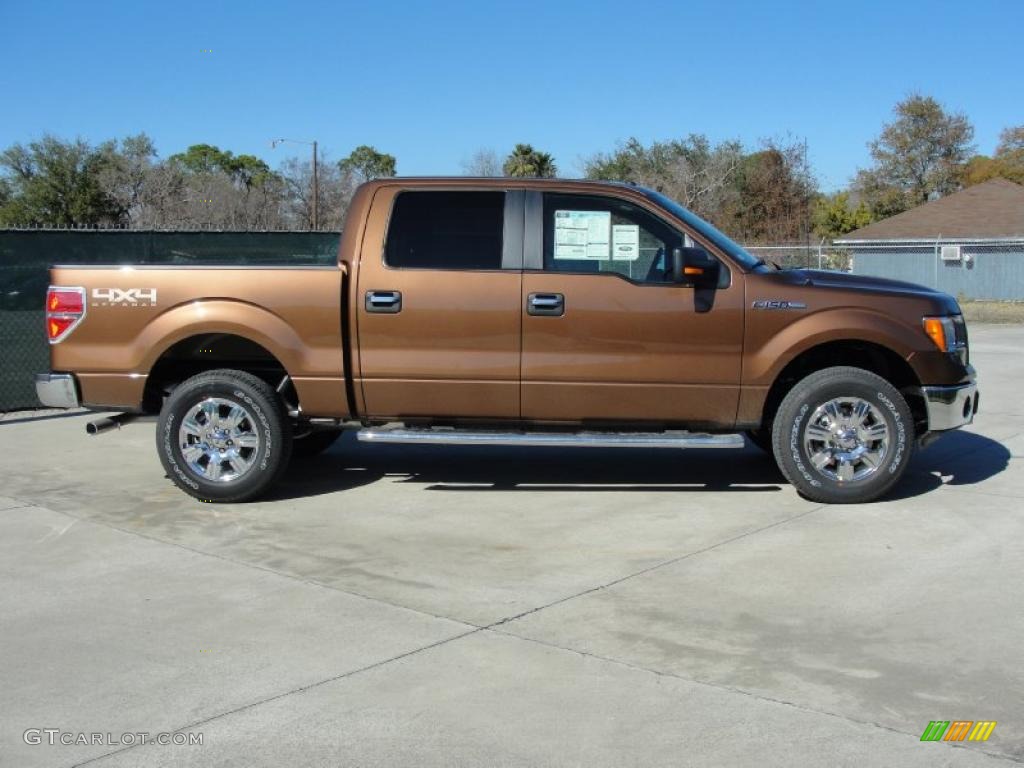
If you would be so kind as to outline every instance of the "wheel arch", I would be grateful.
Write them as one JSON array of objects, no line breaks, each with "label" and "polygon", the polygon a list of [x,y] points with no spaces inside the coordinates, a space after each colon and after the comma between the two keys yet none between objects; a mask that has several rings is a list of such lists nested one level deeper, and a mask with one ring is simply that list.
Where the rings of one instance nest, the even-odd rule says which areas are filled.
[{"label": "wheel arch", "polygon": [[795,384],[807,376],[822,369],[839,366],[849,366],[867,370],[883,378],[903,394],[914,417],[916,432],[927,428],[927,415],[924,403],[920,396],[920,382],[913,368],[905,358],[884,344],[855,337],[823,342],[802,351],[790,358],[777,373],[767,390],[761,410],[759,422],[763,427],[770,425],[779,406],[785,396]]},{"label": "wheel arch", "polygon": [[146,382],[143,388],[142,407],[145,412],[159,411],[161,398],[175,385],[195,374],[218,368],[232,368],[254,374],[276,388],[285,376],[294,377],[307,367],[303,358],[304,346],[301,339],[290,325],[269,310],[243,301],[227,299],[217,299],[178,305],[148,324],[133,344],[139,359],[135,370],[145,371]]},{"label": "wheel arch", "polygon": [[143,391],[142,407],[144,412],[156,412],[160,410],[163,400],[178,384],[200,373],[224,368],[243,371],[261,379],[280,393],[289,409],[298,407],[298,399],[287,368],[275,354],[265,346],[244,335],[226,331],[208,330],[183,337],[166,345],[150,366]]}]

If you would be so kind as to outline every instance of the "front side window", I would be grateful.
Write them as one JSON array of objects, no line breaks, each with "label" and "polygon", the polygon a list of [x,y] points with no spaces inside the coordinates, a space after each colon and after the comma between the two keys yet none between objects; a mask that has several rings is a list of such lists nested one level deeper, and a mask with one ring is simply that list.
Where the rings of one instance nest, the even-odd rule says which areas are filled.
[{"label": "front side window", "polygon": [[631,203],[613,198],[588,195],[544,194],[544,270],[558,272],[573,272],[616,273],[635,282],[652,283],[672,283],[671,256],[673,248],[684,246],[684,236],[651,213]]},{"label": "front side window", "polygon": [[504,192],[462,191],[411,191],[400,193],[396,199],[389,224],[385,252],[385,262],[388,267],[429,269],[496,270],[501,268],[503,240]]}]

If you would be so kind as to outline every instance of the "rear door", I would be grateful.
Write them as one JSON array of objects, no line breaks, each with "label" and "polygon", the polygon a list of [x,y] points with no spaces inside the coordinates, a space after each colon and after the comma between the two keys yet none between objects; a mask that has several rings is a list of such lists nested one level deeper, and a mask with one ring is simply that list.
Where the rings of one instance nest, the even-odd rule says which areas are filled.
[{"label": "rear door", "polygon": [[518,419],[520,412],[519,370],[521,346],[520,310],[524,192],[489,189],[407,189],[385,186],[376,191],[363,243],[357,290],[358,374],[356,384],[361,390],[365,412],[374,419],[434,418],[476,420]]},{"label": "rear door", "polygon": [[561,422],[731,425],[735,420],[740,385],[743,320],[743,275],[719,258],[726,277],[717,289],[700,289],[672,282],[670,264],[673,247],[705,246],[677,222],[638,202],[604,195],[528,192],[527,219],[522,303],[523,339],[522,378],[522,417],[528,420]]}]

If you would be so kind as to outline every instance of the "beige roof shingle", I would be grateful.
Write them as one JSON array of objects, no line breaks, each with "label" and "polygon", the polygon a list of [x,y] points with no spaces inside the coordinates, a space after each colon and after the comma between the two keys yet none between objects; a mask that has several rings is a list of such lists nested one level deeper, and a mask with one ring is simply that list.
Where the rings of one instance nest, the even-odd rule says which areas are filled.
[{"label": "beige roof shingle", "polygon": [[1024,237],[1024,187],[1004,179],[993,179],[871,224],[842,236],[836,243],[871,240],[892,241],[926,239],[973,239]]}]

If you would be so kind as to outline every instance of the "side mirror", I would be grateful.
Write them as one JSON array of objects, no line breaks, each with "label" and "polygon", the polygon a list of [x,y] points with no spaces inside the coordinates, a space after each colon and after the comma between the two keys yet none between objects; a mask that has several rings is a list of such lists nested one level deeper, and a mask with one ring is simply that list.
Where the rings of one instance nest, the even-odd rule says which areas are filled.
[{"label": "side mirror", "polygon": [[720,264],[717,259],[700,247],[675,247],[672,253],[673,282],[701,287],[715,287],[718,283],[720,271]]}]

